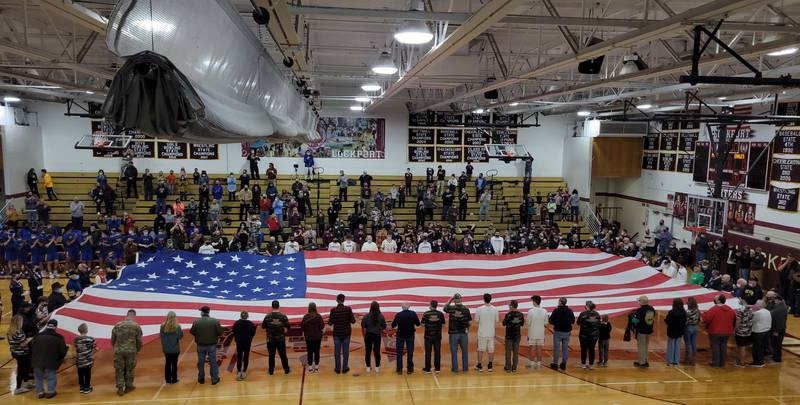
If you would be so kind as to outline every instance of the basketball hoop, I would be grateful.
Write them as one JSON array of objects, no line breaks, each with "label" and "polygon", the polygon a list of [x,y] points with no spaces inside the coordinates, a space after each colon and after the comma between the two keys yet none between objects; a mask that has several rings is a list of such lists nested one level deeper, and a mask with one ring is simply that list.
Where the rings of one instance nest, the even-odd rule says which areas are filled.
[{"label": "basketball hoop", "polygon": [[93,134],[89,135],[84,135],[75,143],[74,148],[77,149],[87,149],[99,151],[121,151],[127,149],[130,142],[133,137],[129,135]]}]

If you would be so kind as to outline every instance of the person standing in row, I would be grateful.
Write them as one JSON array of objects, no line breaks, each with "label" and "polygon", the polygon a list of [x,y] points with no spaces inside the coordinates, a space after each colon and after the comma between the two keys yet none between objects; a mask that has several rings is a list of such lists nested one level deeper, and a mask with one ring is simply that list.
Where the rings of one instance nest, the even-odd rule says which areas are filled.
[{"label": "person standing in row", "polygon": [[649,305],[649,301],[648,297],[643,295],[639,297],[638,302],[640,306],[633,314],[633,323],[636,332],[637,348],[639,358],[638,362],[634,362],[634,366],[641,368],[645,368],[649,367],[648,357],[649,347],[649,338],[653,331],[656,313],[653,307]]},{"label": "person standing in row", "polygon": [[126,319],[116,324],[112,330],[111,341],[114,353],[114,363],[117,395],[121,396],[134,390],[134,371],[136,364],[136,358],[138,353],[142,347],[142,329],[135,321],[136,311],[132,309],[127,312]]},{"label": "person standing in row", "polygon": [[370,373],[372,369],[371,364],[371,357],[374,357],[375,373],[379,372],[381,359],[380,352],[381,336],[383,331],[387,326],[386,321],[380,310],[379,305],[377,301],[372,301],[370,305],[369,313],[362,318],[361,325],[364,339],[365,349],[365,358],[366,372]]},{"label": "person standing in row", "polygon": [[494,306],[490,304],[492,298],[491,294],[485,293],[483,296],[484,305],[477,309],[475,318],[478,325],[477,338],[477,363],[475,366],[476,371],[483,372],[482,364],[483,354],[488,352],[488,356],[487,372],[493,372],[494,342],[496,325],[499,321],[499,315],[498,311]]},{"label": "person standing in row", "polygon": [[[58,324],[55,319],[51,319],[47,323],[43,331],[38,334],[31,342],[31,351],[32,355],[31,362],[34,372],[36,390],[39,399],[46,398],[54,398],[57,394],[56,390],[57,382],[57,371],[66,356],[68,349],[63,336],[56,332],[56,328]],[[45,390],[45,378],[47,383],[47,386]]]},{"label": "person standing in row", "polygon": [[759,368],[765,366],[765,357],[767,349],[769,345],[769,337],[772,325],[772,320],[770,311],[766,308],[766,304],[764,300],[757,300],[754,307],[753,315],[752,338],[753,345],[752,352],[752,366]]},{"label": "person standing in row", "polygon": [[178,360],[180,352],[180,341],[184,335],[180,325],[177,320],[175,311],[169,311],[164,322],[161,325],[159,335],[162,348],[165,358],[164,378],[166,384],[176,384],[178,380],[177,372]]},{"label": "person standing in row", "polygon": [[447,303],[444,308],[444,312],[449,315],[448,324],[449,342],[451,353],[451,370],[454,374],[458,372],[458,350],[461,350],[462,369],[463,373],[468,371],[468,353],[469,349],[468,340],[468,331],[472,317],[468,308],[462,304],[462,298],[460,294],[456,293]]},{"label": "person standing in row", "polygon": [[216,360],[217,344],[219,337],[223,334],[224,330],[217,319],[210,317],[210,308],[207,306],[200,307],[201,317],[193,322],[190,332],[195,338],[195,342],[197,347],[197,364],[198,376],[197,381],[200,385],[205,383],[205,362],[208,361],[210,366],[211,384],[215,385],[219,383],[218,365]]},{"label": "person standing in row", "polygon": [[687,314],[686,328],[684,334],[684,344],[685,348],[684,353],[685,357],[684,364],[690,365],[694,365],[697,349],[696,341],[697,335],[697,327],[700,321],[700,314],[697,301],[694,297],[689,297],[687,300]]},{"label": "person standing in row", "polygon": [[[593,369],[595,357],[595,346],[599,337],[600,315],[595,309],[595,304],[591,301],[586,301],[585,306],[585,310],[578,315],[577,322],[579,329],[579,338],[581,353],[581,367],[589,370]],[[588,354],[588,366],[586,362]]]},{"label": "person standing in row", "polygon": [[249,357],[252,341],[256,332],[256,327],[254,323],[248,319],[249,315],[248,311],[241,311],[239,320],[234,323],[233,328],[234,339],[236,343],[236,365],[237,373],[236,380],[241,381],[245,379],[249,363]]},{"label": "person standing in row", "polygon": [[609,321],[609,318],[607,314],[601,315],[601,320],[599,328],[599,346],[598,367],[606,367],[608,362],[609,356],[610,336],[611,338],[612,325]]},{"label": "person standing in row", "polygon": [[680,341],[685,334],[687,322],[687,314],[684,308],[683,301],[679,298],[673,299],[672,308],[665,317],[665,322],[667,326],[667,366],[678,366],[680,357]]},{"label": "person standing in row", "polygon": [[268,374],[273,375],[275,367],[275,355],[277,350],[285,374],[290,374],[290,369],[286,351],[285,335],[290,330],[290,325],[287,316],[279,311],[280,305],[278,300],[273,300],[271,304],[272,311],[266,315],[262,323],[261,327],[266,330],[267,334],[268,362]]},{"label": "person standing in row", "polygon": [[532,307],[528,312],[528,340],[529,352],[527,368],[540,369],[542,358],[542,349],[544,344],[545,334],[545,326],[548,321],[548,315],[546,310],[541,307],[541,296],[535,295],[531,297],[532,303]]},{"label": "person standing in row", "polygon": [[714,299],[715,305],[710,309],[702,314],[702,319],[706,326],[712,353],[712,360],[710,364],[712,368],[724,368],[727,354],[727,343],[729,338],[734,332],[735,315],[734,310],[725,304],[726,300],[725,296],[721,294]]},{"label": "person standing in row", "polygon": [[336,374],[345,373],[349,372],[348,362],[349,358],[349,349],[350,339],[352,332],[352,326],[355,322],[355,318],[352,309],[348,306],[344,305],[345,298],[344,294],[339,294],[336,299],[338,305],[332,309],[329,316],[328,324],[333,326],[334,356],[334,370]]},{"label": "person standing in row", "polygon": [[[567,300],[564,296],[559,299],[559,304],[551,314],[548,321],[553,327],[553,360],[550,365],[551,369],[555,370],[560,369],[565,371],[568,357],[568,347],[572,326],[575,322],[575,317],[573,312],[567,305]],[[561,358],[559,364],[559,349],[561,352]]]},{"label": "person standing in row", "polygon": [[521,329],[524,324],[524,317],[522,313],[517,310],[519,303],[515,300],[511,300],[509,304],[509,311],[505,316],[501,324],[505,327],[505,356],[504,371],[513,373],[517,372],[519,356],[519,349],[521,338]]},{"label": "person standing in row", "polygon": [[786,326],[788,314],[788,308],[782,297],[775,291],[769,291],[766,293],[767,309],[770,311],[772,324],[771,326],[770,347],[772,351],[772,359],[777,363],[782,363],[782,345],[786,330]]},{"label": "person standing in row", "polygon": [[433,353],[433,364],[435,373],[439,373],[441,369],[441,350],[442,328],[445,323],[443,312],[437,310],[438,302],[435,300],[431,300],[429,310],[424,313],[421,322],[425,329],[424,336],[425,358],[425,364],[423,370],[428,375],[431,371],[431,358]]},{"label": "person standing in row", "polygon": [[416,326],[420,326],[420,321],[416,312],[410,310],[410,305],[406,302],[401,304],[402,311],[396,314],[391,326],[397,329],[396,338],[396,350],[397,366],[396,371],[398,375],[402,375],[404,348],[407,355],[407,374],[412,374],[414,369],[413,364],[414,340]]},{"label": "person standing in row", "polygon": [[14,395],[19,395],[30,391],[32,387],[29,382],[29,378],[31,367],[31,359],[30,344],[33,338],[28,336],[23,329],[23,315],[14,315],[10,322],[8,331],[6,336],[8,341],[10,351],[17,364],[16,375],[16,387],[13,392]]},{"label": "person standing in row", "polygon": [[88,336],[88,327],[86,323],[81,323],[78,328],[79,336],[74,339],[75,349],[76,353],[75,357],[80,393],[85,394],[90,394],[93,390],[91,383],[91,375],[95,352],[97,351],[95,338]]},{"label": "person standing in row", "polygon": [[307,355],[308,373],[319,373],[320,351],[322,336],[325,325],[323,318],[318,312],[315,302],[311,302],[308,306],[308,311],[301,321],[301,327],[305,340],[307,351]]}]

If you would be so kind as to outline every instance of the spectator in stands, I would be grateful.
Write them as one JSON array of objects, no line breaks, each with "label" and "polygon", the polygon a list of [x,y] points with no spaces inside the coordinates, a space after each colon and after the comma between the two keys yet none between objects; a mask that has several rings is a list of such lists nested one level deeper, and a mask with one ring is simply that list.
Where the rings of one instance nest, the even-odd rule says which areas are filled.
[{"label": "spectator in stands", "polygon": [[580,205],[580,198],[577,189],[574,189],[568,200],[572,216],[572,222],[579,222]]},{"label": "spectator in stands", "polygon": [[479,209],[479,220],[484,221],[489,221],[489,213],[488,213],[492,197],[492,193],[483,191],[480,193],[479,204],[480,204]]},{"label": "spectator in stands", "polygon": [[82,229],[83,225],[84,211],[85,207],[82,201],[76,196],[70,204],[71,225],[73,229]]},{"label": "spectator in stands", "polygon": [[231,172],[227,178],[228,201],[235,201],[236,199],[236,190],[237,188],[236,179],[233,172]]},{"label": "spectator in stands", "polygon": [[251,177],[247,170],[248,169],[243,169],[241,174],[239,177],[239,182],[240,188],[249,187],[250,183]]},{"label": "spectator in stands", "polygon": [[426,186],[430,186],[433,182],[434,176],[434,172],[433,168],[429,167],[427,168],[426,169]]},{"label": "spectator in stands", "polygon": [[485,191],[487,183],[483,173],[479,173],[479,174],[475,181],[476,195],[476,202],[480,201]]},{"label": "spectator in stands", "polygon": [[165,184],[159,183],[155,191],[156,201],[156,213],[165,213],[167,208],[166,203],[167,196],[169,195],[169,191]]},{"label": "spectator in stands", "polygon": [[338,198],[342,201],[347,201],[347,192],[349,184],[349,180],[342,169],[337,180],[338,190],[339,188]]},{"label": "spectator in stands", "polygon": [[126,182],[126,198],[131,198],[131,191],[133,191],[133,198],[138,198],[137,179],[138,181],[138,171],[133,162],[129,162],[125,168],[123,172],[123,176]]},{"label": "spectator in stands", "polygon": [[306,179],[309,180],[313,178],[315,162],[313,154],[310,148],[305,151],[303,159],[304,166],[306,170]]},{"label": "spectator in stands", "polygon": [[58,197],[54,190],[54,184],[53,180],[51,176],[46,169],[41,169],[42,182],[47,191],[48,200],[58,200]]},{"label": "spectator in stands", "polygon": [[381,246],[381,251],[385,253],[396,253],[397,251],[397,244],[391,234],[390,234],[382,241]]},{"label": "spectator in stands", "polygon": [[26,176],[26,183],[28,186],[30,193],[36,196],[36,197],[40,197],[38,186],[39,179],[34,168],[31,168],[28,172]]},{"label": "spectator in stands", "polygon": [[443,192],[445,183],[446,173],[445,169],[443,169],[442,165],[438,165],[436,175],[436,194],[437,196],[441,196]]},{"label": "spectator in stands", "polygon": [[241,189],[237,194],[237,198],[239,202],[239,221],[244,221],[251,205],[252,199],[252,193],[247,185],[243,185]]},{"label": "spectator in stands", "polygon": [[500,236],[500,231],[495,231],[493,235],[490,240],[491,245],[494,255],[500,255],[504,254],[505,249],[505,239]]},{"label": "spectator in stands", "polygon": [[404,190],[406,195],[411,194],[411,187],[413,179],[413,175],[410,168],[407,168],[407,169],[404,175]]},{"label": "spectator in stands", "polygon": [[725,304],[726,299],[724,295],[718,295],[713,302],[716,304],[702,315],[702,320],[706,325],[706,329],[708,333],[712,354],[711,368],[724,368],[727,351],[727,343],[728,339],[734,332],[735,313],[729,306]]},{"label": "spectator in stands", "polygon": [[166,184],[169,191],[169,194],[175,194],[176,188],[176,183],[178,178],[174,172],[174,170],[170,170],[169,173],[166,178]]},{"label": "spectator in stands", "polygon": [[153,183],[154,177],[150,170],[146,168],[142,176],[143,184],[144,201],[152,201],[153,197],[154,189]]},{"label": "spectator in stands", "polygon": [[260,179],[260,171],[258,165],[259,160],[260,162],[260,157],[255,149],[250,149],[247,159],[249,163],[250,173],[252,173],[253,179],[258,180]]}]

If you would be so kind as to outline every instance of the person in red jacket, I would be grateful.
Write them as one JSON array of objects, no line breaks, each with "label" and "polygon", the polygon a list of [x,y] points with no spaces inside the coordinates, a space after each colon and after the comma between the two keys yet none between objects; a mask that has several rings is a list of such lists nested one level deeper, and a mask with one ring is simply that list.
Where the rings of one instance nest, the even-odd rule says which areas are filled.
[{"label": "person in red jacket", "polygon": [[734,334],[735,312],[732,308],[725,304],[726,298],[721,294],[714,299],[715,305],[701,316],[706,325],[706,329],[709,335],[709,339],[712,352],[712,357],[711,368],[724,368],[727,351],[727,344],[729,337]]}]

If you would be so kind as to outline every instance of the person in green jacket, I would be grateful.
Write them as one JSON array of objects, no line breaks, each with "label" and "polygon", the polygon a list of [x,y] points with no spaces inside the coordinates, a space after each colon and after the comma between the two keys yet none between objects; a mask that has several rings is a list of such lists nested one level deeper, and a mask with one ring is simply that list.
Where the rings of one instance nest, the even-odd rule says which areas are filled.
[{"label": "person in green jacket", "polygon": [[178,358],[180,353],[180,341],[183,336],[183,332],[176,318],[176,313],[173,311],[169,311],[165,320],[160,327],[160,340],[165,359],[165,368],[164,374],[166,384],[175,384],[178,382],[177,373]]},{"label": "person in green jacket", "polygon": [[134,371],[136,364],[136,358],[138,353],[142,347],[142,332],[141,327],[135,322],[136,310],[130,309],[127,313],[126,319],[116,324],[112,330],[111,341],[114,353],[114,363],[117,391],[117,395],[121,396],[134,390]]},{"label": "person in green jacket", "polygon": [[702,271],[702,269],[700,265],[695,265],[689,279],[688,283],[691,284],[700,286],[704,283],[704,279],[705,277]]},{"label": "person in green jacket", "polygon": [[207,358],[210,365],[211,384],[215,385],[220,382],[218,366],[216,359],[217,345],[218,338],[223,334],[224,330],[217,319],[210,317],[210,307],[204,306],[200,309],[201,317],[193,322],[190,332],[195,338],[198,358],[197,364],[198,372],[198,384],[205,384],[205,363]]},{"label": "person in green jacket", "polygon": [[261,327],[266,330],[267,334],[268,362],[268,372],[271,376],[274,372],[275,364],[275,355],[277,351],[281,359],[282,366],[284,370],[285,374],[290,374],[290,369],[286,352],[285,336],[290,327],[288,317],[279,311],[280,305],[278,300],[274,300],[271,305],[273,311],[266,315],[262,323]]}]

